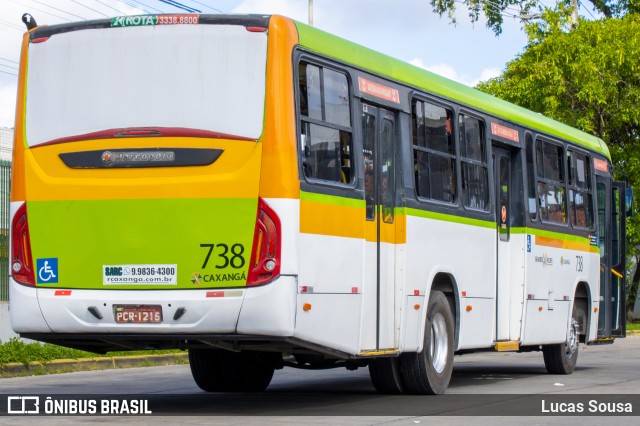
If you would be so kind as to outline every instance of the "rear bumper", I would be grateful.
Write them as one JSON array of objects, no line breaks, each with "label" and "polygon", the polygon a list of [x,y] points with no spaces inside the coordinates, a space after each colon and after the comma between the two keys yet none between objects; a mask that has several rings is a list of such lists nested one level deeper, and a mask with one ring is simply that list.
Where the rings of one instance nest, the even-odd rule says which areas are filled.
[{"label": "rear bumper", "polygon": [[[10,301],[11,321],[14,331],[22,335],[44,341],[51,341],[58,336],[73,334],[90,336],[103,335],[119,335],[125,340],[128,335],[133,340],[145,335],[155,336],[170,335],[174,336],[198,334],[220,335],[237,334],[273,336],[293,336],[295,323],[296,278],[292,276],[282,276],[268,285],[252,288],[211,290],[155,290],[151,291],[137,290],[68,290],[64,292],[55,289],[26,287],[10,281]],[[148,324],[115,323],[114,305],[161,305],[163,322]],[[182,315],[176,315],[180,311],[185,311]]]}]

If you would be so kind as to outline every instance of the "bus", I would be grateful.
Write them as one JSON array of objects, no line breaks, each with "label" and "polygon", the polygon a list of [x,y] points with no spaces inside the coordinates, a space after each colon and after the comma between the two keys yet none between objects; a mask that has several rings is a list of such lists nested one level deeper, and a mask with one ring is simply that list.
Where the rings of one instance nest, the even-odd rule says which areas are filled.
[{"label": "bus", "polygon": [[625,218],[631,205],[631,192],[614,180],[610,152],[601,139],[283,16],[186,14],[129,16],[32,28],[24,35],[20,66],[11,197],[11,267],[10,300],[12,328],[22,337],[95,352],[174,348],[188,350],[191,372],[198,387],[209,392],[265,391],[277,368],[368,368],[375,389],[386,394],[442,394],[449,386],[455,355],[478,351],[540,351],[549,374],[570,374],[575,368],[580,344],[607,343],[625,335]]}]

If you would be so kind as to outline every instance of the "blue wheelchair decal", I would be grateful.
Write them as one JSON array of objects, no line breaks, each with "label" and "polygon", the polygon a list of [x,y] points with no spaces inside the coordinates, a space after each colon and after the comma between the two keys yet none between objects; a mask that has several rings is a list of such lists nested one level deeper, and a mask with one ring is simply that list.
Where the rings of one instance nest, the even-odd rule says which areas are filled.
[{"label": "blue wheelchair decal", "polygon": [[58,283],[58,258],[44,258],[42,259],[37,259],[36,265],[37,269],[37,283],[42,284],[49,284]]}]

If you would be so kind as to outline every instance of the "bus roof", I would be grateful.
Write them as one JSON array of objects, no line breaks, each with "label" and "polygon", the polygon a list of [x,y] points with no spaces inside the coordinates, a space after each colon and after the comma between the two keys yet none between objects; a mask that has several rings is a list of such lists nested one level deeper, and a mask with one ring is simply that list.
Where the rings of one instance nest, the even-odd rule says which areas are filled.
[{"label": "bus roof", "polygon": [[300,45],[310,50],[392,79],[480,110],[498,117],[577,144],[601,154],[611,160],[609,150],[604,141],[599,138],[534,112],[510,103],[490,95],[409,64],[296,21]]}]

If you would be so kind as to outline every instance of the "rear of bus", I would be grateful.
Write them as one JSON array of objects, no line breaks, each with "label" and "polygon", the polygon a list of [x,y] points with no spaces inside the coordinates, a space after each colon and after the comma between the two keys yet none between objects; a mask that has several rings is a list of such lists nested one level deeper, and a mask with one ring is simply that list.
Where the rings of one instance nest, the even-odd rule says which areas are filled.
[{"label": "rear of bus", "polygon": [[[21,60],[11,202],[11,319],[14,330],[22,336],[90,350],[177,347],[188,341],[205,341],[228,335],[288,336],[293,333],[295,306],[295,266],[282,241],[281,216],[288,213],[282,190],[290,184],[273,175],[275,169],[287,175],[266,139],[284,139],[278,132],[295,122],[292,113],[284,126],[274,124],[286,85],[267,85],[268,74],[287,73],[266,58],[279,56],[280,45],[269,33],[280,20],[259,16],[158,15],[119,18],[36,28],[25,35]],[[290,51],[281,62],[290,68]]]}]

